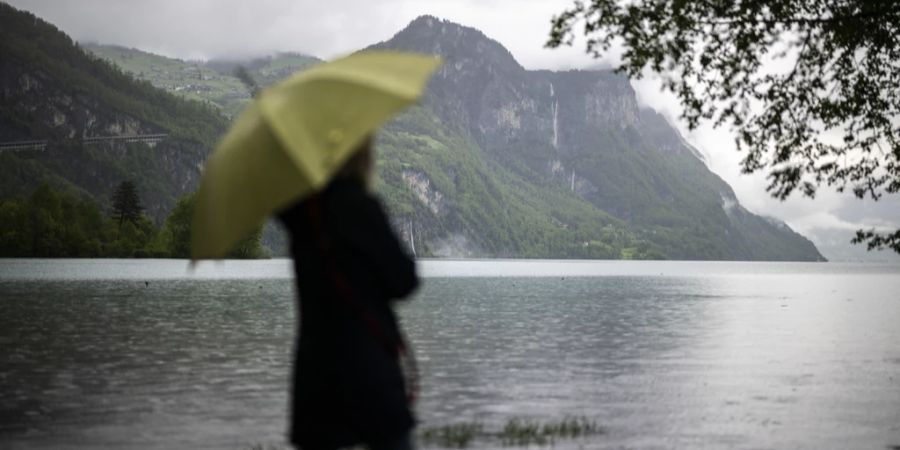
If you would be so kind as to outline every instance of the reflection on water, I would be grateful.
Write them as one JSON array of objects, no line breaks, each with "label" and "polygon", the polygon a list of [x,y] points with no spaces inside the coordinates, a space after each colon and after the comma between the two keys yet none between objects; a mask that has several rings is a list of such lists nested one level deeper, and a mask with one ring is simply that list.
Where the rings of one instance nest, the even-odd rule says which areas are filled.
[{"label": "reflection on water", "polygon": [[[894,266],[757,263],[666,263],[506,261],[425,261],[421,271],[430,277],[416,297],[399,308],[423,373],[419,418],[428,426],[475,419],[496,425],[514,416],[548,420],[575,413],[595,420],[609,432],[584,442],[556,445],[591,448],[882,448],[900,443],[900,268]],[[254,443],[283,443],[294,316],[289,260],[203,264],[193,273],[180,261],[0,261],[0,448],[248,448]]]}]

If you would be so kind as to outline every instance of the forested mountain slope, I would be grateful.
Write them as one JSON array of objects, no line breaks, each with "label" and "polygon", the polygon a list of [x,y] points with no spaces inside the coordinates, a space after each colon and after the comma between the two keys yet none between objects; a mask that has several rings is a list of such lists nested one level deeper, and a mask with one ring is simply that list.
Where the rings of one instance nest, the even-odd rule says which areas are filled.
[{"label": "forested mountain slope", "polygon": [[[0,2],[0,146],[0,181],[0,196],[26,195],[43,182],[92,195],[104,204],[116,185],[125,180],[134,179],[149,214],[159,220],[169,212],[176,198],[195,189],[203,160],[229,122],[213,107],[201,102],[184,100],[124,73],[114,65],[86,53],[66,35],[53,26],[30,14]],[[23,141],[38,141],[32,148],[12,147],[8,144]]]}]

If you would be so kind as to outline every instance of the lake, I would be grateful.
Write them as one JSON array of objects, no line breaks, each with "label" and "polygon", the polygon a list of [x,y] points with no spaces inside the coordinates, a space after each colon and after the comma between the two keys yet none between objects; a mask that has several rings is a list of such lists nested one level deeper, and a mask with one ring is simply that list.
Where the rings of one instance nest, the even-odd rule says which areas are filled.
[{"label": "lake", "polygon": [[[424,427],[476,421],[495,429],[513,417],[543,422],[578,415],[596,422],[605,432],[576,440],[557,442],[554,448],[718,448],[885,449],[900,445],[900,266],[863,264],[490,260],[420,260],[423,288],[397,308],[418,358],[422,389],[416,412]],[[290,260],[206,262],[191,270],[183,260],[0,260],[0,449],[74,448],[238,448],[284,444],[295,309]],[[472,448],[500,447],[483,441]]]}]

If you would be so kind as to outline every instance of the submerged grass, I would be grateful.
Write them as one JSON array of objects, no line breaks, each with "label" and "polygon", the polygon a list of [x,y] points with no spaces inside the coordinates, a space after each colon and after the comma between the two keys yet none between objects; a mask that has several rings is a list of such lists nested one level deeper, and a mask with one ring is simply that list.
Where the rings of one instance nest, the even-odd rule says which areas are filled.
[{"label": "submerged grass", "polygon": [[515,418],[509,419],[499,431],[486,431],[482,422],[466,422],[440,426],[422,428],[419,434],[420,442],[426,446],[434,446],[448,448],[465,448],[477,440],[499,440],[502,445],[512,447],[535,445],[541,446],[550,445],[561,439],[574,439],[591,435],[602,434],[606,431],[594,422],[583,416],[567,416],[558,421],[543,421]]},{"label": "submerged grass", "polygon": [[[481,421],[460,422],[446,425],[419,428],[417,435],[419,443],[424,447],[452,448],[457,449],[475,447],[477,442],[498,442],[505,447],[523,447],[532,445],[543,446],[552,445],[563,439],[575,439],[592,435],[604,434],[605,430],[596,423],[584,416],[567,416],[559,420],[542,421],[531,419],[513,418],[506,421],[501,428],[489,431]],[[251,445],[247,450],[280,450],[290,448],[286,446],[259,442]]]},{"label": "submerged grass", "polygon": [[524,420],[515,418],[508,421],[500,433],[499,436],[504,445],[510,446],[545,445],[552,444],[558,439],[572,439],[594,434],[600,434],[604,431],[594,422],[582,416],[568,416],[559,421],[544,422]]},{"label": "submerged grass", "polygon": [[467,422],[422,429],[419,436],[422,442],[427,445],[436,445],[441,447],[454,448],[464,448],[468,446],[476,436],[483,434],[483,424],[479,422]]},{"label": "submerged grass", "polygon": [[526,446],[533,443],[539,445],[545,445],[552,442],[552,436],[545,435],[542,431],[542,425],[536,421],[522,420],[515,418],[508,421],[500,433],[499,436],[504,445],[509,446]]}]

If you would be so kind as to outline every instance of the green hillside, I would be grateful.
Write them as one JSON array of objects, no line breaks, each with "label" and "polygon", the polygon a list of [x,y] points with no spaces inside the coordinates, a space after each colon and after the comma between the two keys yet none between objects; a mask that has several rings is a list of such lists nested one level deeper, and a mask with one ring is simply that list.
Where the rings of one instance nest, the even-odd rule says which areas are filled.
[{"label": "green hillside", "polygon": [[[0,197],[28,195],[43,183],[93,197],[102,205],[108,205],[108,199],[116,185],[127,179],[135,182],[150,215],[159,222],[166,216],[177,198],[193,190],[198,180],[202,162],[228,124],[227,119],[208,103],[183,99],[135,78],[109,63],[85,52],[63,32],[30,14],[0,2],[0,84],[5,88],[0,91],[0,144],[32,139],[47,142],[43,149],[0,151]],[[126,142],[109,138],[155,134],[163,137],[149,143]],[[89,138],[108,139],[90,143]]]},{"label": "green hillside", "polygon": [[390,124],[379,134],[378,145],[380,183],[377,188],[394,214],[396,226],[421,254],[435,256],[554,257],[610,259],[633,258],[664,258],[663,254],[654,250],[651,244],[627,230],[624,223],[557,187],[537,186],[494,161],[490,160],[476,143],[442,124],[426,107],[416,107]]},{"label": "green hillside", "polygon": [[188,99],[204,101],[214,105],[229,117],[235,115],[250,98],[246,88],[238,78],[233,75],[234,69],[239,65],[245,66],[256,81],[262,85],[269,85],[320,60],[312,57],[291,53],[283,53],[272,56],[244,61],[186,61],[113,45],[90,44],[82,45],[85,50],[114,64],[135,77],[149,82],[154,86]]}]

